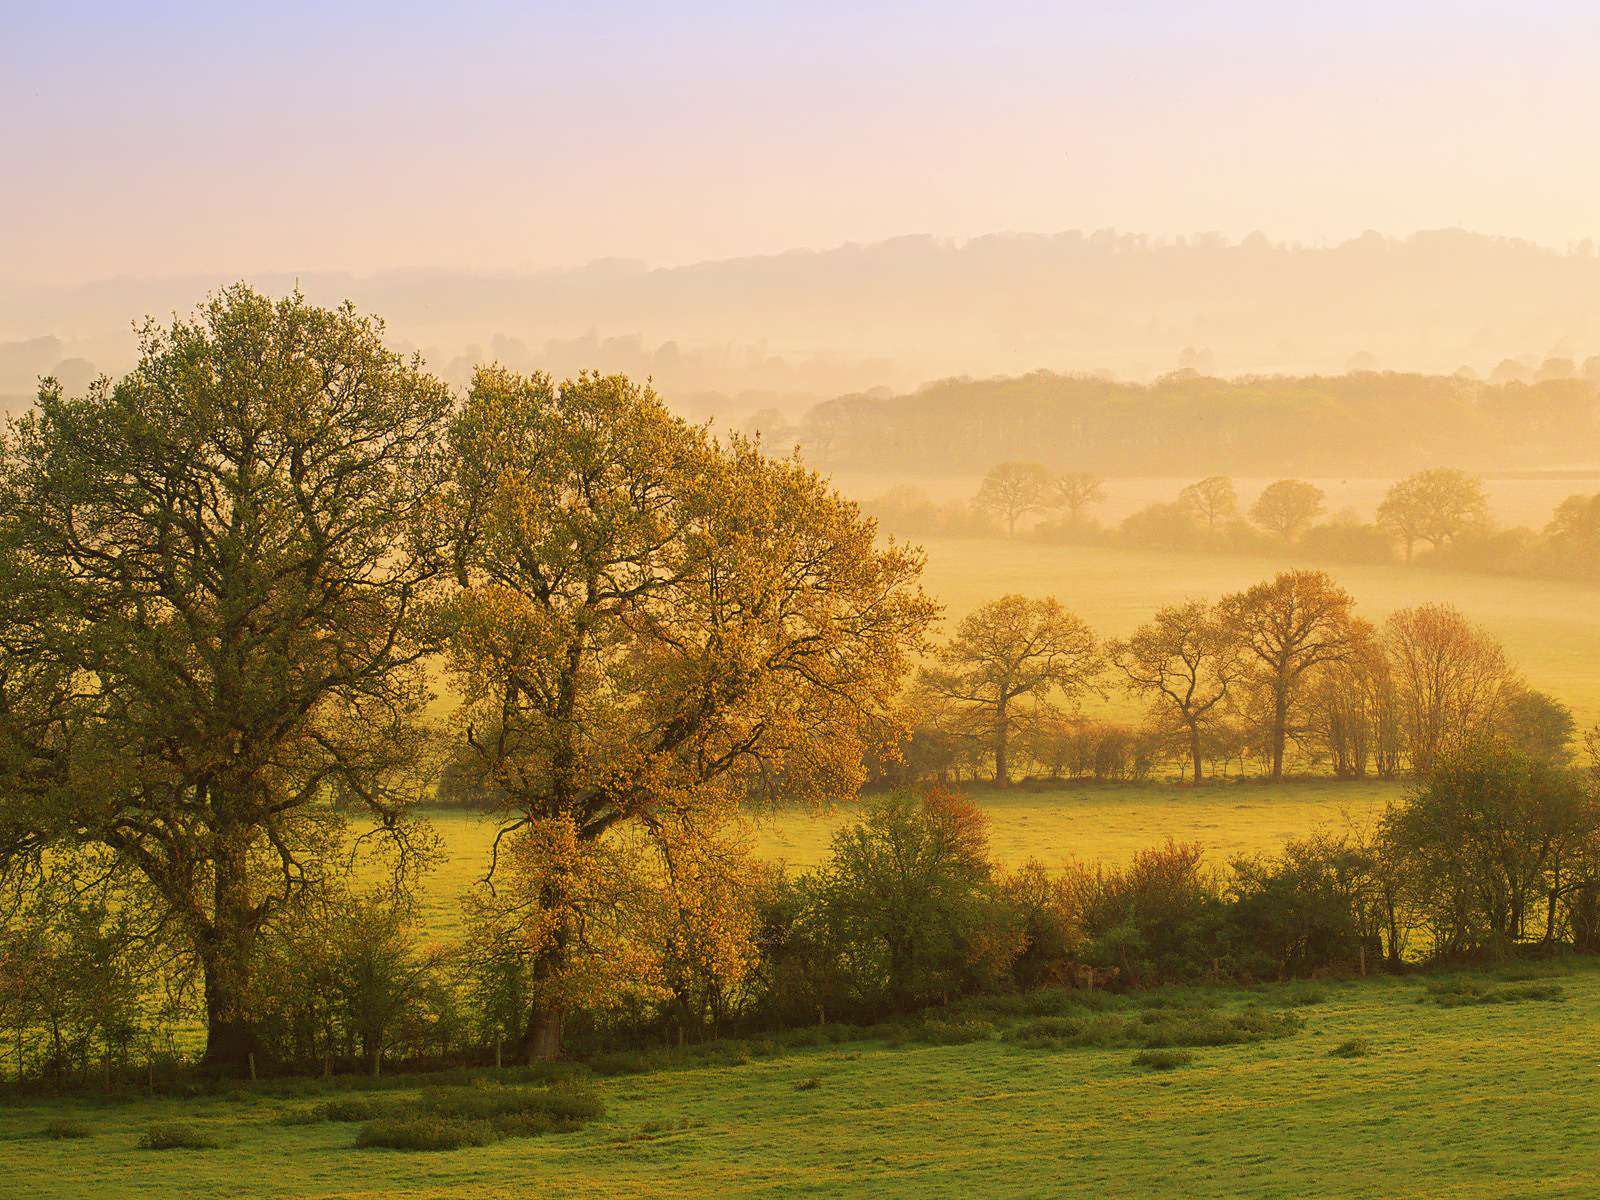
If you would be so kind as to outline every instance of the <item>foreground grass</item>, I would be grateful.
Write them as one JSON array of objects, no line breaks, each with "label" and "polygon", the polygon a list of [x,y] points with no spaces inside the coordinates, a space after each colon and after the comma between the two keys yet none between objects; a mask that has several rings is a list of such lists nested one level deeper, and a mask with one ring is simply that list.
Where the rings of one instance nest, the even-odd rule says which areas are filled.
[{"label": "foreground grass", "polygon": [[[1542,984],[1540,997],[1449,1007],[1429,998],[1449,980],[1380,979],[1263,990],[1204,989],[1124,1000],[1120,1012],[1171,1004],[1177,1021],[1228,1022],[1245,1013],[1288,1013],[1299,1030],[1258,1040],[1137,1055],[1120,1034],[1106,1044],[1029,1046],[1006,1034],[1038,1018],[996,1007],[991,1034],[953,1044],[876,1040],[792,1050],[780,1057],[603,1079],[604,1116],[578,1131],[434,1153],[356,1149],[352,1124],[279,1122],[305,1104],[242,1091],[235,1097],[98,1105],[79,1101],[0,1108],[0,1195],[92,1200],[149,1193],[209,1197],[814,1196],[1591,1197],[1600,1171],[1600,1055],[1600,970],[1586,966]],[[136,1142],[151,1126],[178,1122],[216,1140],[221,1148],[205,1152],[141,1151]],[[71,1120],[93,1128],[89,1138],[61,1142],[42,1136],[47,1123]],[[1453,991],[1498,990],[1518,979],[1466,976]],[[968,1008],[958,1019],[976,1029],[985,1013]]]}]

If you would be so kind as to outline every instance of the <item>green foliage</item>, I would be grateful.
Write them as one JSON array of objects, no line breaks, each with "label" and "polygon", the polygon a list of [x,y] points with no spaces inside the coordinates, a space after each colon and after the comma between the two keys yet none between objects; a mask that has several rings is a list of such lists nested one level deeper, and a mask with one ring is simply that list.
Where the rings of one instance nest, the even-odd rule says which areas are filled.
[{"label": "green foliage", "polygon": [[95,1127],[87,1121],[74,1118],[56,1118],[46,1123],[40,1131],[40,1136],[47,1139],[64,1140],[79,1140],[94,1136],[96,1132]]},{"label": "green foliage", "polygon": [[1131,1016],[1108,1014],[1086,1017],[1041,1017],[1018,1026],[1007,1033],[1006,1040],[1028,1049],[1053,1050],[1083,1047],[1143,1047],[1147,1049],[1245,1044],[1290,1037],[1301,1027],[1298,1019],[1288,1014],[1272,1014],[1253,1005],[1227,1014],[1210,1009],[1174,1008],[1151,1009]]},{"label": "green foliage", "polygon": [[211,1133],[187,1122],[167,1122],[149,1127],[139,1139],[138,1148],[145,1150],[212,1150],[220,1148],[221,1142]]},{"label": "green foliage", "polygon": [[1566,989],[1558,983],[1521,983],[1491,984],[1466,976],[1455,976],[1443,979],[1428,981],[1424,995],[1419,998],[1419,1003],[1431,1003],[1448,1008],[1526,1002],[1561,1002],[1567,999]]},{"label": "green foliage", "polygon": [[832,860],[818,879],[818,902],[835,954],[842,954],[855,987],[864,1001],[904,1007],[962,990],[984,965],[990,874],[981,819],[976,809],[957,797],[930,791],[921,797],[902,792],[872,803],[859,824],[835,836]]},{"label": "green foliage", "polygon": [[1370,1044],[1366,1038],[1356,1038],[1343,1041],[1328,1051],[1328,1056],[1347,1059],[1368,1056],[1371,1052]]},{"label": "green foliage", "polygon": [[443,1151],[489,1145],[498,1139],[495,1129],[487,1120],[467,1120],[431,1115],[417,1115],[376,1120],[360,1128],[356,1141],[357,1147],[417,1151]]}]

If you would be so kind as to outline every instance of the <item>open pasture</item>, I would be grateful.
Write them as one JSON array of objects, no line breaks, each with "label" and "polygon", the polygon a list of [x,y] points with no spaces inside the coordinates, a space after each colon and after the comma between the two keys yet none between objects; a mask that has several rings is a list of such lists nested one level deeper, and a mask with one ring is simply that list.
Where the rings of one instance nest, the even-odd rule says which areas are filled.
[{"label": "open pasture", "polygon": [[[279,1119],[308,1100],[275,1096],[270,1085],[205,1098],[30,1102],[0,1108],[1,1194],[42,1200],[107,1200],[145,1192],[234,1200],[283,1196],[353,1200],[415,1198],[791,1196],[1006,1197],[1041,1196],[1256,1198],[1353,1197],[1423,1198],[1590,1197],[1600,1173],[1600,1057],[1600,969],[1582,964],[1535,990],[1556,997],[1450,1007],[1431,1001],[1427,979],[1379,978],[1243,992],[1225,987],[1130,997],[1126,1004],[1229,1013],[1261,1001],[1271,1015],[1290,1003],[1302,1026],[1290,1036],[1244,1044],[1199,1046],[1139,1064],[1127,1045],[1042,1046],[1017,1040],[1028,1016],[1003,1001],[960,1014],[975,1041],[952,1045],[866,1040],[803,1048],[796,1039],[717,1054],[708,1065],[603,1080],[604,1117],[578,1132],[433,1153],[355,1149],[356,1127],[348,1123],[280,1124]],[[140,1150],[137,1141],[152,1125],[185,1121],[217,1150]],[[43,1136],[46,1126],[68,1124],[81,1136],[69,1141]],[[1486,976],[1480,986],[1507,992],[1508,985]]]}]

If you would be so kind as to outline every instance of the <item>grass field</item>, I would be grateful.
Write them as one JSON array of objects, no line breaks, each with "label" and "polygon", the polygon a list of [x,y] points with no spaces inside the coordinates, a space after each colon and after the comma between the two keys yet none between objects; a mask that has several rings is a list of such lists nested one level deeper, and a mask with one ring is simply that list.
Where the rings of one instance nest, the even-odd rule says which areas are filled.
[{"label": "grass field", "polygon": [[[1404,785],[1374,781],[1295,780],[1276,785],[1251,781],[1193,789],[1164,784],[1087,784],[975,789],[971,794],[988,816],[992,857],[1010,867],[1034,857],[1053,868],[1069,859],[1121,864],[1141,849],[1161,843],[1168,837],[1202,843],[1211,861],[1222,867],[1236,853],[1276,852],[1289,837],[1369,822],[1404,791]],[[441,854],[436,868],[423,881],[422,915],[429,932],[448,937],[460,929],[460,897],[486,870],[494,825],[490,818],[458,811],[435,811],[425,814],[439,838]],[[756,818],[754,832],[759,855],[804,870],[824,861],[832,834],[857,815],[857,805],[844,805],[826,813],[784,812]]]},{"label": "grass field", "polygon": [[[580,1132],[437,1153],[354,1149],[354,1125],[279,1125],[278,1115],[305,1102],[271,1098],[268,1087],[201,1099],[31,1103],[0,1108],[0,1195],[37,1200],[110,1200],[140,1194],[247,1200],[258,1197],[422,1198],[791,1196],[936,1197],[1438,1198],[1593,1197],[1600,1174],[1600,970],[1587,964],[1555,980],[1562,998],[1445,1008],[1428,1000],[1428,980],[1382,978],[1244,993],[1224,988],[1127,999],[1129,1006],[1174,1001],[1230,1014],[1248,1002],[1314,1001],[1296,1009],[1304,1028],[1282,1040],[1195,1048],[1191,1063],[1161,1072],[1135,1066],[1129,1047],[1025,1048],[1005,1039],[1026,1017],[989,1012],[994,1031],[964,1045],[891,1044],[878,1040],[721,1056],[725,1064],[604,1080],[605,1117]],[[149,1125],[175,1119],[190,1122],[222,1144],[212,1151],[144,1151],[135,1146]],[[43,1138],[47,1121],[78,1120],[91,1136],[69,1142]]]}]

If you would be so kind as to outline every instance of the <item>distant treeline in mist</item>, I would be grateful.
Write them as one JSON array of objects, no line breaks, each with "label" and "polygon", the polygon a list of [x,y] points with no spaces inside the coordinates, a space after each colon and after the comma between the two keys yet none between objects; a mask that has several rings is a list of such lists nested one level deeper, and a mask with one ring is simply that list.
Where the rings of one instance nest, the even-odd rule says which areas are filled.
[{"label": "distant treeline in mist", "polygon": [[[1035,369],[1103,371],[1145,381],[1185,366],[1218,375],[1339,373],[1351,367],[1449,373],[1465,365],[1486,378],[1506,359],[1534,368],[1547,357],[1581,360],[1600,351],[1600,255],[1591,241],[1559,249],[1447,228],[1393,238],[1375,232],[1327,245],[1285,244],[1258,232],[1236,242],[1210,232],[1166,239],[1110,230],[995,234],[960,242],[926,236],[654,268],[640,262],[605,260],[570,269],[480,272],[435,268],[393,270],[362,276],[311,271],[261,277],[258,284],[278,293],[298,287],[313,301],[332,304],[346,298],[388,317],[390,337],[400,350],[420,349],[439,378],[465,387],[473,364],[496,359],[517,370],[570,374],[579,366],[654,378],[656,388],[681,411],[737,417],[773,403],[792,421],[810,402],[883,385],[900,391],[953,374],[1019,374]],[[0,284],[0,396],[20,409],[34,393],[37,375],[79,358],[117,377],[137,356],[127,314],[177,311],[224,278],[110,279],[76,286]]]},{"label": "distant treeline in mist", "polygon": [[811,463],[826,470],[968,473],[999,461],[1027,458],[1063,471],[1091,471],[1101,475],[1267,474],[1402,474],[1421,466],[1446,463],[1468,467],[1566,465],[1600,458],[1600,360],[1588,359],[1582,369],[1569,360],[1548,361],[1530,382],[1489,383],[1467,377],[1358,371],[1340,375],[1214,378],[1186,369],[1145,384],[1041,371],[1018,377],[944,380],[900,396],[844,396],[813,408],[795,427],[768,430],[769,438],[798,441]]}]

